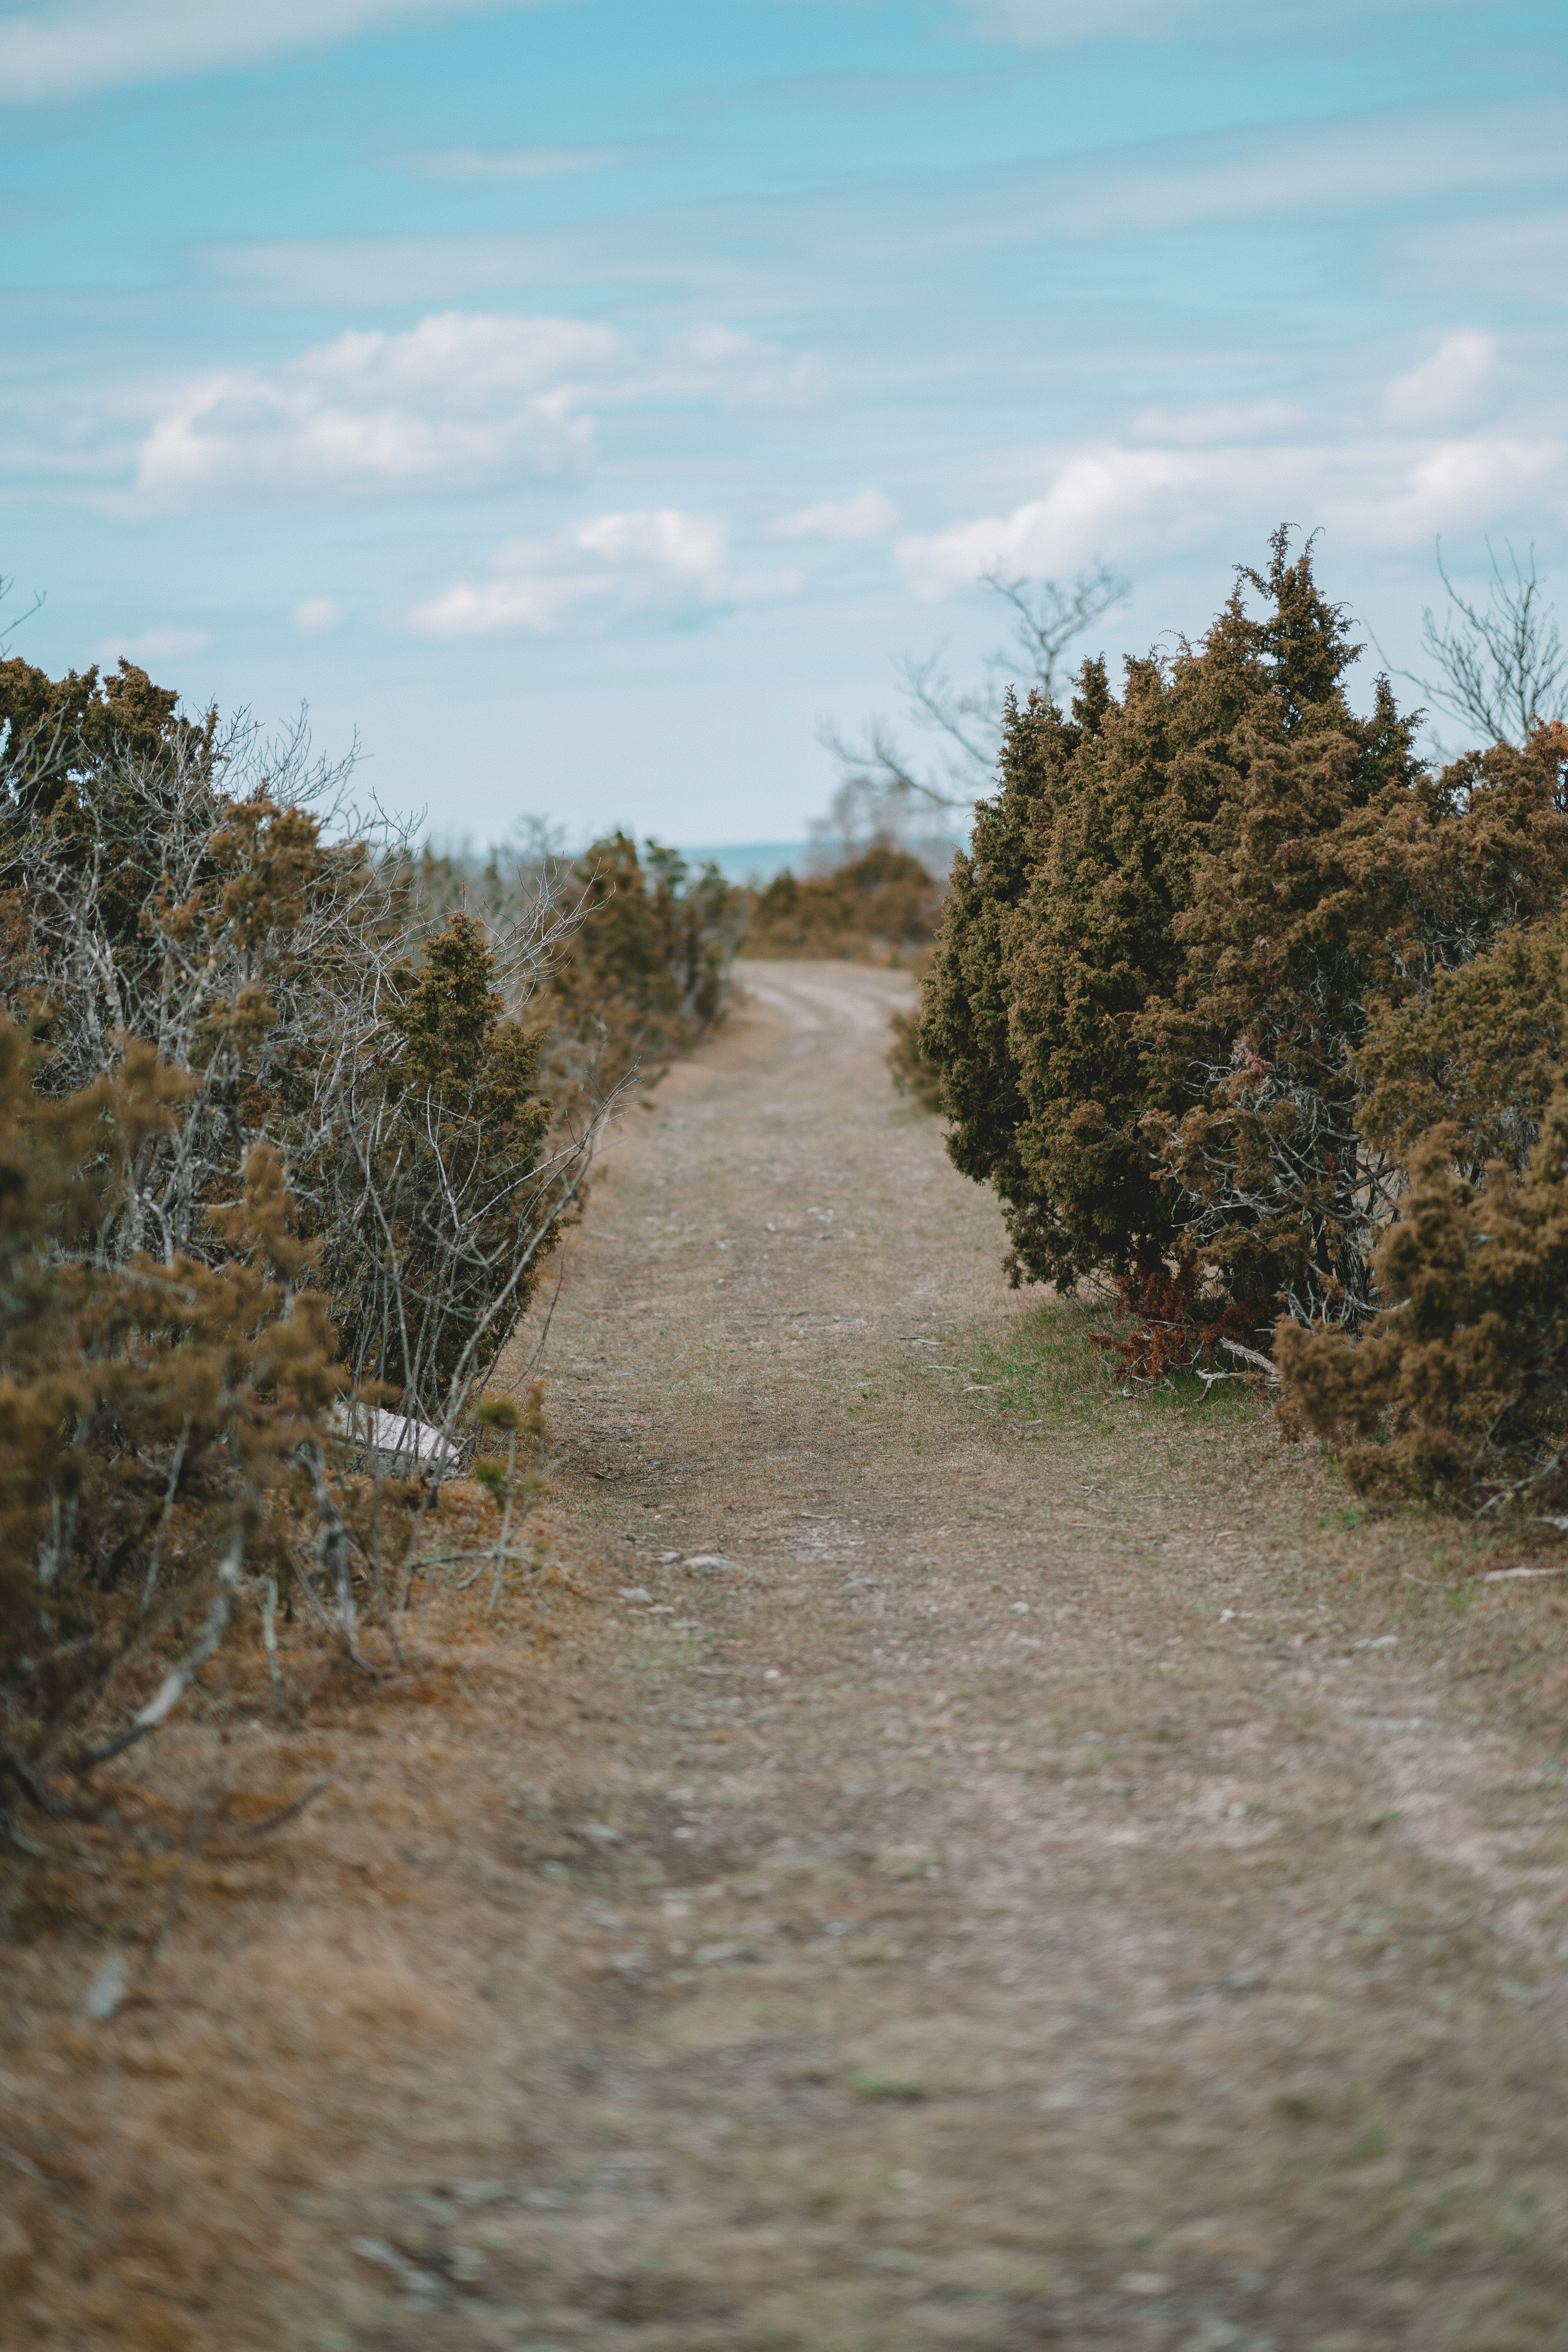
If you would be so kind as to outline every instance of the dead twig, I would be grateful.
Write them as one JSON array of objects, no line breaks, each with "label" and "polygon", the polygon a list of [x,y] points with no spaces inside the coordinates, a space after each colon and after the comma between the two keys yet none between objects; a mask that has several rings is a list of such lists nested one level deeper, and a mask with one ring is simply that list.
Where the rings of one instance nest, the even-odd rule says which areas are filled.
[{"label": "dead twig", "polygon": [[258,1839],[270,1834],[291,1821],[300,1817],[331,1784],[330,1777],[321,1775],[300,1796],[258,1822],[232,1825],[230,1833],[237,1837]]}]

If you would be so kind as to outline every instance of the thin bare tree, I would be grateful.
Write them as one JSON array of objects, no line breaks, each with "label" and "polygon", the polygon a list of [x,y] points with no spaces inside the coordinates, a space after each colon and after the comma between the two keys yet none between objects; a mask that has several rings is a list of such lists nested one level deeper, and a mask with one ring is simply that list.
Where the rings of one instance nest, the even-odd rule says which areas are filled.
[{"label": "thin bare tree", "polygon": [[[0,623],[0,658],[4,658],[8,653],[11,641],[17,628],[33,616],[42,608],[46,601],[44,593],[38,591],[25,609]],[[15,589],[15,578],[0,572],[0,605],[4,605]]]},{"label": "thin bare tree", "polygon": [[1400,670],[1429,700],[1478,731],[1484,741],[1522,745],[1537,727],[1568,717],[1568,660],[1552,605],[1544,601],[1532,543],[1523,562],[1506,541],[1506,566],[1487,541],[1490,576],[1483,600],[1463,595],[1443,562],[1440,539],[1436,545],[1436,565],[1448,603],[1440,614],[1429,606],[1423,608],[1422,645],[1432,667],[1432,675]]},{"label": "thin bare tree", "polygon": [[893,725],[877,719],[861,740],[849,740],[828,723],[819,737],[845,770],[826,818],[813,829],[820,843],[849,847],[878,838],[948,840],[994,780],[1005,696],[1009,689],[1058,699],[1066,685],[1065,657],[1075,642],[1129,595],[1131,584],[1098,560],[1068,583],[1009,575],[997,567],[981,574],[981,582],[1009,608],[1010,638],[984,659],[981,682],[966,690],[955,686],[945,665],[945,647],[921,657],[906,655],[895,663],[910,719],[931,741],[934,755],[924,762],[906,751]]}]

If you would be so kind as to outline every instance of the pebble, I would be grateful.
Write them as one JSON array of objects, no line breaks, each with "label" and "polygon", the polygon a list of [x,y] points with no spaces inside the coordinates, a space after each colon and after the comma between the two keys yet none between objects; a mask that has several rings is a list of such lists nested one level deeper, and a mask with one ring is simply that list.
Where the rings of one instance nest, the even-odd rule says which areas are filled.
[{"label": "pebble", "polygon": [[126,1962],[122,1955],[116,1952],[105,1961],[94,1979],[82,2004],[82,2015],[93,2022],[107,2022],[114,2017],[123,1998],[127,1980]]},{"label": "pebble", "polygon": [[399,2250],[384,2240],[359,2236],[347,2242],[349,2251],[361,2260],[391,2274],[409,2299],[428,2305],[441,2305],[448,2299],[445,2281],[408,2260]]}]

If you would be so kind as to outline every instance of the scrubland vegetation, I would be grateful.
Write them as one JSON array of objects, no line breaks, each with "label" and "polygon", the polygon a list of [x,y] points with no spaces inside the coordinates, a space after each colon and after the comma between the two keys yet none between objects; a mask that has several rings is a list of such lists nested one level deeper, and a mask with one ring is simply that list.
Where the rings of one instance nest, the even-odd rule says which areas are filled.
[{"label": "scrubland vegetation", "polygon": [[917,964],[928,954],[941,910],[942,888],[921,860],[892,841],[881,839],[826,873],[798,879],[787,869],[753,896],[744,938],[744,953],[757,957],[826,957],[892,964]]},{"label": "scrubland vegetation", "polygon": [[[302,1613],[347,1671],[372,1675],[398,1659],[397,1600],[429,1566],[428,1514],[443,1477],[473,1459],[497,1493],[496,1584],[527,1558],[508,1549],[542,1439],[536,1406],[485,1389],[584,1189],[604,1121],[629,1081],[694,1042],[722,1015],[734,921],[727,886],[617,835],[568,866],[542,852],[494,860],[473,877],[353,817],[346,774],[311,762],[302,734],[278,744],[185,714],[133,666],[55,680],[16,659],[0,665],[0,1833],[37,1853],[44,1824],[103,1819],[92,1778],[164,1723],[225,1641],[262,1642],[279,1689],[277,1621]],[[439,1572],[476,1573],[472,1554],[445,1552]]]},{"label": "scrubland vegetation", "polygon": [[[354,812],[348,772],[180,705],[134,667],[54,680],[17,659],[0,666],[0,1141],[5,1166],[0,1428],[6,1563],[0,1592],[0,1824],[15,1845],[94,1811],[93,1777],[158,1727],[237,1628],[278,1666],[277,1622],[302,1616],[347,1671],[374,1675],[398,1658],[398,1608],[424,1573],[472,1573],[479,1550],[432,1548],[430,1508],[445,1477],[476,1465],[500,1513],[495,1586],[528,1562],[516,1533],[541,1483],[539,1402],[486,1390],[584,1192],[603,1124],[625,1091],[700,1041],[723,1015],[734,954],[833,957],[924,969],[921,1010],[895,1020],[894,1081],[949,1120],[952,1160],[1000,1196],[1016,1279],[1114,1294],[1109,1376],[1268,1385],[1286,1431],[1326,1439],[1362,1496],[1549,1518],[1568,1509],[1568,1095],[1563,1065],[1568,730],[1520,679],[1543,657],[1532,575],[1512,699],[1491,691],[1497,648],[1470,627],[1470,671],[1431,622],[1427,632],[1495,740],[1435,769],[1384,677],[1363,718],[1346,698],[1351,627],[1282,531],[1199,644],[1128,662],[1120,695],[1092,658],[1061,709],[1053,690],[1065,637],[1107,609],[1122,585],[1097,573],[1047,608],[1021,603],[1037,683],[1002,704],[999,779],[945,885],[887,826],[835,870],[747,892],[619,833],[567,861],[541,835],[479,858],[439,855]],[[948,730],[984,717],[918,674],[926,716]],[[879,809],[918,790],[882,741]]]},{"label": "scrubland vegetation", "polygon": [[1493,740],[1437,769],[1421,758],[1386,677],[1363,719],[1346,698],[1351,625],[1280,531],[1265,572],[1248,569],[1203,642],[1129,663],[1119,698],[1100,660],[1085,663],[1066,711],[1037,691],[1006,705],[997,793],[979,805],[970,849],[959,856],[917,1029],[895,1041],[894,1067],[950,1115],[954,1164],[996,1190],[1008,1223],[1013,1277],[1073,1289],[1108,1280],[1131,1327],[1115,1346],[1124,1377],[1158,1380],[1177,1368],[1276,1385],[1284,1426],[1328,1440],[1363,1496],[1550,1517],[1568,1503],[1568,1073],[1563,1062],[1563,897],[1568,882],[1568,729],[1530,688],[1544,656],[1532,574],[1515,635],[1490,644],[1470,613],[1471,677],[1431,624],[1470,717],[1515,713],[1518,740]]}]

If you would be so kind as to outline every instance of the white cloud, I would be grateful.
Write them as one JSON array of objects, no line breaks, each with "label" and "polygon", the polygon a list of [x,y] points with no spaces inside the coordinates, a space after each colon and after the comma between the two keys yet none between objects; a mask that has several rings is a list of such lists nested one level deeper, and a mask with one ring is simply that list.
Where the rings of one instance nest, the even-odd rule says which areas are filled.
[{"label": "white cloud", "polygon": [[1194,446],[1223,443],[1275,439],[1299,430],[1305,421],[1304,412],[1296,404],[1279,401],[1201,404],[1184,407],[1146,408],[1133,417],[1131,430],[1138,439]]},{"label": "white cloud", "polygon": [[1049,208],[1053,224],[1068,235],[1179,230],[1214,222],[1298,214],[1314,221],[1363,206],[1472,188],[1558,183],[1568,111],[1556,98],[1510,101],[1473,110],[1464,120],[1434,110],[1419,115],[1387,110],[1333,121],[1161,142],[1091,159],[1070,178],[1058,173]]},{"label": "white cloud", "polygon": [[303,600],[296,605],[292,615],[295,627],[301,635],[313,635],[327,633],[338,625],[342,617],[342,609],[335,600],[328,597],[316,597]]},{"label": "white cloud", "polygon": [[673,338],[667,356],[634,388],[639,392],[712,391],[740,401],[798,401],[811,396],[820,389],[821,369],[814,355],[794,353],[784,346],[721,324],[707,324]]},{"label": "white cloud", "polygon": [[422,487],[514,472],[547,477],[577,471],[590,454],[592,427],[577,411],[583,379],[608,369],[618,358],[619,339],[608,327],[563,319],[447,312],[428,317],[405,334],[350,331],[279,368],[219,371],[184,385],[159,415],[140,450],[137,478],[142,494],[162,500],[224,488]]},{"label": "white cloud", "polygon": [[1568,297],[1568,210],[1510,213],[1467,221],[1444,218],[1440,225],[1412,227],[1390,257],[1388,284],[1404,296],[1415,291],[1448,302],[1458,299],[1490,303],[1506,300],[1525,303],[1533,310],[1561,310]]},{"label": "white cloud", "polygon": [[[1253,43],[1280,36],[1300,36],[1302,20],[1296,0],[961,0],[973,32],[980,37],[1030,47],[1062,48],[1096,41],[1168,43],[1220,37]],[[1380,0],[1370,9],[1366,0],[1321,0],[1314,24],[1352,21],[1363,26],[1369,14],[1395,17],[1470,6],[1472,0]]]},{"label": "white cloud", "polygon": [[1093,40],[1177,40],[1208,27],[1219,12],[1217,5],[1180,7],[1172,0],[963,0],[964,11],[979,37],[1027,47],[1068,47]]},{"label": "white cloud", "polygon": [[566,318],[447,310],[429,315],[406,332],[350,331],[279,365],[216,369],[153,396],[153,417],[136,451],[135,484],[143,502],[170,503],[226,490],[430,489],[511,478],[549,478],[580,474],[593,453],[593,421],[587,408],[672,399],[796,404],[817,390],[820,373],[814,359],[722,326],[682,328],[658,348],[637,348],[607,325]]},{"label": "white cloud", "polygon": [[1068,459],[1045,494],[1019,504],[1005,515],[977,518],[932,535],[910,535],[899,542],[896,553],[900,574],[917,594],[934,597],[973,582],[991,568],[1026,575],[1047,575],[1071,570],[1092,556],[1135,535],[1144,544],[1160,520],[1168,530],[1174,516],[1185,510],[1211,467],[1211,460],[1179,451],[1113,448],[1081,453]]},{"label": "white cloud", "polygon": [[202,651],[211,641],[206,632],[186,627],[168,626],[152,628],[133,636],[111,636],[104,642],[94,657],[102,667],[111,667],[122,657],[139,667],[178,658]]},{"label": "white cloud", "polygon": [[1495,373],[1498,344],[1491,334],[1475,331],[1463,331],[1448,334],[1428,358],[1390,383],[1383,398],[1383,415],[1393,425],[1418,429],[1452,423],[1471,415]]},{"label": "white cloud", "polygon": [[600,146],[596,147],[541,147],[522,149],[459,148],[416,151],[403,159],[406,168],[424,178],[454,182],[533,182],[602,171],[627,161],[636,152],[628,147]]},{"label": "white cloud", "polygon": [[316,47],[402,22],[434,19],[522,4],[522,0],[49,0],[49,5],[0,9],[0,104],[51,100],[251,63],[299,48]]},{"label": "white cloud", "polygon": [[552,633],[575,614],[600,625],[639,618],[670,623],[763,597],[794,593],[802,583],[797,572],[738,574],[731,565],[728,528],[724,520],[670,508],[605,513],[585,519],[549,539],[519,539],[498,549],[488,578],[461,582],[411,612],[409,624],[420,634],[448,639],[509,632]]},{"label": "white cloud", "polygon": [[1545,511],[1568,515],[1568,448],[1555,437],[1428,436],[1417,441],[1380,431],[1350,436],[1341,443],[1234,444],[1200,448],[1105,446],[1067,454],[1044,490],[1001,514],[973,518],[935,533],[905,537],[895,549],[899,572],[913,593],[930,599],[963,589],[994,566],[1028,576],[1061,575],[1100,555],[1134,566],[1157,562],[1173,551],[1212,544],[1235,551],[1285,519],[1309,529],[1322,526],[1339,545],[1379,551],[1427,549],[1437,533],[1526,529]]},{"label": "white cloud", "polygon": [[776,534],[785,537],[856,541],[890,536],[898,522],[898,509],[892,500],[878,489],[869,487],[847,499],[812,505],[783,518],[773,526]]},{"label": "white cloud", "polygon": [[1550,501],[1561,515],[1568,502],[1567,453],[1561,442],[1473,437],[1436,441],[1379,480],[1374,467],[1361,497],[1347,510],[1346,520],[1350,532],[1367,545],[1427,545],[1441,532],[1468,528],[1489,531],[1524,522],[1533,527],[1542,501]]}]

